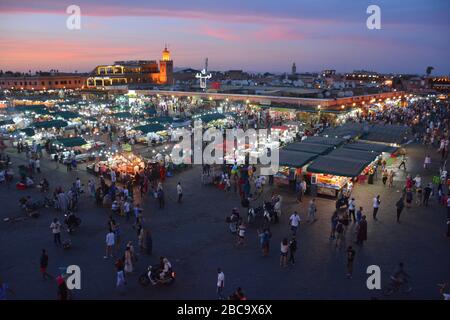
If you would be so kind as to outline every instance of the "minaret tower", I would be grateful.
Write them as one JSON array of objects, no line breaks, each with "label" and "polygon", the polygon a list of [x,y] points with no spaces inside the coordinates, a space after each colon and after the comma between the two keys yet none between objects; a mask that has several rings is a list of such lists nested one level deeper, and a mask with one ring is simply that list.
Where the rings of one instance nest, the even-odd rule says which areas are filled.
[{"label": "minaret tower", "polygon": [[172,61],[170,56],[170,52],[167,47],[167,45],[165,45],[165,47],[162,53],[162,59],[159,63],[160,67],[160,71],[159,82],[162,84],[172,84],[173,80],[173,61]]}]

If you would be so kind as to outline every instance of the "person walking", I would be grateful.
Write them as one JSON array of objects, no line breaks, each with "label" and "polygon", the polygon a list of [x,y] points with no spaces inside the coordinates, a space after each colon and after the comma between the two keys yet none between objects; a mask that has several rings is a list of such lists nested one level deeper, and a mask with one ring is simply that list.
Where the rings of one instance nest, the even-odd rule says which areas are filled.
[{"label": "person walking", "polygon": [[399,169],[403,166],[404,171],[406,171],[406,162],[407,160],[405,155],[403,155],[401,161],[401,162],[398,168]]},{"label": "person walking", "polygon": [[290,217],[289,219],[290,227],[291,231],[293,236],[297,236],[296,235],[300,221],[301,221],[301,219],[296,210]]},{"label": "person walking", "polygon": [[336,227],[336,234],[337,234],[335,247],[337,248],[341,248],[343,243],[345,240],[345,229],[344,225],[341,220],[338,220]]},{"label": "person walking", "polygon": [[180,182],[178,182],[176,189],[177,187],[177,195],[178,197],[177,200],[178,198],[177,202],[180,203],[181,203],[183,194],[182,188]]},{"label": "person walking", "polygon": [[347,278],[351,279],[352,278],[353,268],[353,264],[356,253],[356,251],[351,247],[353,246],[348,246],[347,251]]},{"label": "person walking", "polygon": [[163,209],[165,204],[164,193],[163,189],[162,188],[157,191],[157,197],[159,205],[159,208],[162,209]]},{"label": "person walking", "polygon": [[356,209],[356,202],[354,198],[352,197],[348,203],[349,220],[354,222],[353,223],[357,222],[356,221],[355,211]]},{"label": "person walking", "polygon": [[55,154],[54,158],[55,164],[55,170],[58,169],[59,169],[59,159],[58,154]]},{"label": "person walking", "polygon": [[38,174],[42,173],[41,172],[40,161],[38,157],[35,161],[35,167]]},{"label": "person walking", "polygon": [[109,232],[107,233],[105,241],[106,245],[106,253],[104,257],[104,259],[107,259],[109,257],[113,257],[114,255],[113,250],[114,252],[115,240],[115,235],[112,229],[109,229]]},{"label": "person walking", "polygon": [[431,158],[428,153],[425,157],[424,161],[424,165],[423,165],[426,170],[430,167],[431,163]]},{"label": "person walking", "polygon": [[53,222],[51,223],[50,228],[52,231],[55,245],[61,245],[61,223],[59,222],[57,218],[54,218]]},{"label": "person walking", "polygon": [[131,204],[129,199],[126,199],[123,205],[123,210],[126,217],[126,221],[129,222],[131,214]]},{"label": "person walking", "polygon": [[377,195],[373,200],[373,219],[376,220],[377,220],[377,215],[381,201],[380,200],[380,195]]},{"label": "person walking", "polygon": [[135,224],[137,225],[139,223],[141,214],[142,213],[142,209],[140,208],[140,204],[138,203],[134,206],[133,210],[135,218]]},{"label": "person walking", "polygon": [[124,268],[124,264],[122,259],[120,258],[116,260],[115,267],[117,272],[116,273],[116,287],[119,291],[119,292],[123,294],[125,289],[126,283]]},{"label": "person walking", "polygon": [[288,257],[287,257],[289,249],[289,244],[287,238],[285,238],[281,241],[280,250],[280,266],[285,267],[287,266],[287,263]]},{"label": "person walking", "polygon": [[431,196],[432,192],[432,185],[431,183],[427,183],[429,184],[425,187],[424,192],[423,201],[423,205],[425,205],[425,207],[428,207],[429,200]]},{"label": "person walking", "polygon": [[245,237],[246,227],[244,223],[245,222],[241,222],[238,228],[237,233],[237,245],[243,245],[245,242]]},{"label": "person walking", "polygon": [[411,204],[413,200],[413,193],[411,188],[406,188],[406,194],[405,192],[406,202],[406,207],[409,208],[411,207]]},{"label": "person walking", "polygon": [[387,169],[384,169],[382,175],[382,179],[383,185],[386,185],[386,183],[388,179],[388,173]]},{"label": "person walking", "polygon": [[392,169],[391,171],[390,169],[388,176],[388,187],[391,188],[393,187],[394,178],[395,174]]},{"label": "person walking", "polygon": [[45,249],[42,249],[42,251],[40,259],[40,272],[42,276],[42,277],[45,281],[48,278],[52,278],[52,277],[47,271],[48,263],[48,259],[49,261],[48,255]]},{"label": "person walking", "polygon": [[405,205],[404,202],[404,198],[402,197],[397,201],[396,205],[397,211],[397,223],[400,223],[400,216]]},{"label": "person walking", "polygon": [[222,268],[218,268],[217,271],[218,275],[217,276],[217,293],[219,300],[224,300],[223,292],[225,281],[225,275],[221,269]]},{"label": "person walking", "polygon": [[270,243],[271,233],[269,229],[264,229],[263,231],[259,231],[258,229],[258,234],[260,241],[262,252],[263,257],[268,256],[270,245]]},{"label": "person walking", "polygon": [[330,240],[332,240],[336,239],[336,229],[339,219],[338,212],[336,211],[334,211],[333,215],[331,217],[331,227]]},{"label": "person walking", "polygon": [[359,209],[356,213],[356,223],[359,223],[361,221],[363,214],[363,207],[359,207]]},{"label": "person walking", "polygon": [[291,241],[289,243],[289,258],[288,262],[292,263],[293,266],[295,263],[295,254],[297,250],[297,242],[295,237],[292,237]]},{"label": "person walking", "polygon": [[310,201],[308,209],[308,218],[307,222],[311,221],[314,222],[318,219],[315,218],[315,216],[317,209],[315,201],[315,198],[312,198]]},{"label": "person walking", "polygon": [[126,249],[124,255],[124,270],[126,274],[132,273],[134,269],[133,266],[133,254],[131,250],[131,246],[127,244]]},{"label": "person walking", "polygon": [[357,234],[357,239],[356,243],[362,245],[367,239],[367,222],[366,217],[367,216],[363,215],[361,221],[358,223],[356,232]]}]

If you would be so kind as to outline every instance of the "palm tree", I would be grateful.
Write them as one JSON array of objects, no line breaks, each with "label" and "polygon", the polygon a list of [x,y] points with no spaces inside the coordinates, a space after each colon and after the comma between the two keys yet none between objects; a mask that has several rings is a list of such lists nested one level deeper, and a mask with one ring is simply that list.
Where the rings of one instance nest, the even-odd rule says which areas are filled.
[{"label": "palm tree", "polygon": [[426,75],[429,77],[431,73],[434,69],[434,67],[430,66],[429,65],[426,69]]}]

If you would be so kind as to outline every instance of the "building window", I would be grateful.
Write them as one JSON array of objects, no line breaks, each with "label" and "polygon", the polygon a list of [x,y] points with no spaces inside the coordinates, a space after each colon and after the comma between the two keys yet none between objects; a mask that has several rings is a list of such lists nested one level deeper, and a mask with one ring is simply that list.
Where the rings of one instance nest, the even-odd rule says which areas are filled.
[{"label": "building window", "polygon": [[44,86],[45,84],[45,82],[43,81],[41,81],[41,85]]}]

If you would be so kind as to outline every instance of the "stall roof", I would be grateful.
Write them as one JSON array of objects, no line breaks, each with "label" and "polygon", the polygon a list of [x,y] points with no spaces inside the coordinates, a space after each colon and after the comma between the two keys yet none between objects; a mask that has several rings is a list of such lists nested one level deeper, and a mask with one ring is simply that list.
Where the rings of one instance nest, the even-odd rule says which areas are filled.
[{"label": "stall roof", "polygon": [[47,109],[45,105],[16,105],[16,106],[12,108],[8,108],[7,110],[13,112],[33,112],[37,114],[48,114],[50,113],[48,109]]},{"label": "stall roof", "polygon": [[119,111],[129,110],[131,108],[128,106],[114,105],[115,106],[110,106],[106,107],[110,110]]},{"label": "stall roof", "polygon": [[370,162],[369,161],[353,159],[351,160],[337,157],[327,156],[320,156],[312,162],[312,164],[308,166],[307,171],[309,172],[327,174],[339,176],[350,177],[355,177],[359,175],[367,166]]},{"label": "stall roof", "polygon": [[381,144],[374,143],[358,142],[353,142],[355,143],[351,143],[344,145],[345,150],[346,149],[352,149],[366,151],[374,151],[380,153],[385,152],[390,153],[394,153],[399,148]]},{"label": "stall roof", "polygon": [[300,142],[296,142],[298,143],[293,143],[289,144],[284,147],[284,150],[297,151],[315,154],[319,154],[322,155],[327,153],[333,149],[333,146],[320,144],[316,144]]},{"label": "stall roof", "polygon": [[318,136],[309,136],[305,139],[301,141],[304,143],[308,143],[319,144],[334,146],[338,146],[342,145],[345,141],[345,139],[339,138],[326,137]]},{"label": "stall roof", "polygon": [[155,115],[157,114],[157,110],[156,109],[151,107],[152,108],[147,108],[142,111],[145,113],[151,115]]},{"label": "stall roof", "polygon": [[318,156],[317,154],[303,152],[286,150],[280,150],[279,155],[279,165],[282,166],[293,167],[298,168],[302,167]]},{"label": "stall roof", "polygon": [[226,118],[224,114],[218,113],[213,113],[211,114],[207,114],[201,115],[201,116],[197,118],[197,117],[192,120],[195,120],[199,119],[203,122],[210,122],[212,121]]},{"label": "stall roof", "polygon": [[6,120],[1,120],[0,122],[0,126],[8,125],[12,125],[16,123],[11,119],[4,119]]},{"label": "stall roof", "polygon": [[56,128],[60,128],[65,127],[69,124],[65,121],[61,120],[51,120],[49,121],[35,122],[31,125],[35,128],[46,128],[46,129],[55,127]]},{"label": "stall roof", "polygon": [[126,118],[128,119],[133,117],[133,115],[129,112],[117,112],[119,113],[114,113],[110,115],[117,118]]},{"label": "stall roof", "polygon": [[155,123],[152,123],[148,124],[139,126],[132,128],[135,130],[140,131],[145,134],[153,132],[157,132],[166,130],[166,129],[163,125]]},{"label": "stall roof", "polygon": [[60,138],[52,142],[55,144],[61,145],[64,147],[69,147],[67,148],[81,146],[87,144],[86,140],[81,137],[72,137],[68,138]]},{"label": "stall roof", "polygon": [[69,111],[57,111],[50,114],[56,117],[60,117],[67,120],[70,119],[78,118],[82,117],[78,113]]},{"label": "stall roof", "polygon": [[30,137],[35,135],[35,132],[33,128],[23,128],[25,129],[21,129],[20,131],[25,133],[27,136],[31,136]]},{"label": "stall roof", "polygon": [[377,151],[370,151],[354,149],[344,148],[338,148],[329,153],[327,156],[336,157],[346,159],[350,159],[362,160],[371,162],[375,160],[377,156],[381,154],[381,152]]},{"label": "stall roof", "polygon": [[149,119],[148,118],[149,123],[156,123],[154,122],[163,123],[172,123],[174,119],[172,117],[168,116],[163,116],[165,117],[157,117]]},{"label": "stall roof", "polygon": [[405,142],[410,136],[411,131],[409,127],[404,125],[379,124],[369,126],[369,130],[362,135],[361,139],[372,141],[388,143],[395,143],[400,144]]}]

